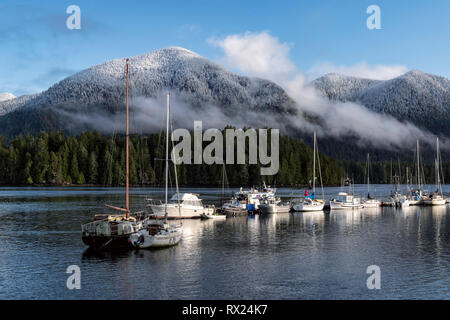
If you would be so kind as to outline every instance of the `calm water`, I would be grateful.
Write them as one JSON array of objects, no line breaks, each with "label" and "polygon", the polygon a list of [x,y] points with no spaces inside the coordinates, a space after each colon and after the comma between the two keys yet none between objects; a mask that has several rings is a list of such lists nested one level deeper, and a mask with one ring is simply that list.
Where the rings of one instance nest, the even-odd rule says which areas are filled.
[{"label": "calm water", "polygon": [[[97,255],[87,254],[81,239],[80,225],[91,220],[94,212],[105,211],[102,204],[123,205],[123,189],[105,188],[0,188],[0,299],[345,299],[450,298],[450,206],[429,208],[424,207],[368,209],[353,212],[303,213],[234,218],[223,221],[184,220],[184,233],[180,246],[156,251],[135,251],[119,254],[106,253]],[[131,201],[134,207],[142,210],[146,197],[158,198],[163,196],[162,189],[133,189]],[[376,264],[381,268],[381,290],[367,290],[366,285],[366,267]],[[70,265],[80,265],[82,290],[68,290],[66,268]],[[218,203],[221,193],[218,189],[194,189],[208,203]],[[390,187],[377,185],[373,193],[379,196],[388,194]],[[289,198],[295,190],[279,189],[277,194]],[[326,198],[337,193],[340,188],[325,188]],[[365,186],[355,186],[357,192],[365,195]]]}]

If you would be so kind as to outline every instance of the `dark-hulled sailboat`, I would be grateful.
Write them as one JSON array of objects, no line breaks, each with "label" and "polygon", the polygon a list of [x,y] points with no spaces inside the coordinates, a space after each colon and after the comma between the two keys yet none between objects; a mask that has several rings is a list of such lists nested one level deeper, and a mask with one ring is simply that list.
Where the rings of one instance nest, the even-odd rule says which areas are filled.
[{"label": "dark-hulled sailboat", "polygon": [[142,227],[142,221],[137,221],[136,217],[130,216],[129,201],[129,59],[126,59],[126,146],[126,208],[122,208],[106,205],[108,208],[122,212],[119,214],[94,214],[94,221],[82,225],[82,241],[92,249],[101,250],[128,249],[134,248],[131,243],[130,236],[139,231]]}]

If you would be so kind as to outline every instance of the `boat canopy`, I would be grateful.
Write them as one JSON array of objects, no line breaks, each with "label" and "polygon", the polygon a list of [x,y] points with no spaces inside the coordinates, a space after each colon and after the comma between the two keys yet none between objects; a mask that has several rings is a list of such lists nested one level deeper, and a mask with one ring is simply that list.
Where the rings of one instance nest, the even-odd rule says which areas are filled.
[{"label": "boat canopy", "polygon": [[197,200],[201,200],[198,198],[199,194],[187,193],[179,193],[179,197],[181,198],[178,198],[178,194],[176,192],[171,198],[170,200],[175,201],[179,200],[181,201],[190,200],[192,201]]}]

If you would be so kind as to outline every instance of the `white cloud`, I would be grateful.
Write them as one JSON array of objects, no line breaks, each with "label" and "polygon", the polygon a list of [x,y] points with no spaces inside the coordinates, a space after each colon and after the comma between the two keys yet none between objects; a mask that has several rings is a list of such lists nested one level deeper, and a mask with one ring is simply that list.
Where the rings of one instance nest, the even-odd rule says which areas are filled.
[{"label": "white cloud", "polygon": [[[289,118],[291,124],[303,130],[312,130],[314,125],[302,117],[303,112],[318,116],[323,124],[322,128],[317,127],[319,134],[332,136],[355,135],[360,138],[360,144],[373,144],[386,147],[404,147],[408,144],[413,145],[417,138],[432,141],[430,134],[419,129],[412,124],[401,122],[393,117],[371,111],[364,106],[349,102],[332,102],[320,95],[313,87],[308,85],[308,77],[296,67],[289,57],[291,45],[287,43],[283,43],[267,32],[255,33],[248,32],[244,34],[230,35],[222,39],[210,39],[209,42],[222,49],[225,56],[220,58],[220,62],[224,62],[228,67],[234,68],[250,76],[255,76],[274,81],[284,88],[291,97],[297,102],[298,116]],[[316,66],[315,70],[341,72],[351,75],[380,79],[391,78],[406,72],[406,68],[402,66],[370,66],[364,63],[351,67],[334,67],[330,64],[320,67]]]},{"label": "white cloud", "polygon": [[328,73],[337,73],[349,76],[378,80],[388,80],[400,76],[408,71],[407,67],[403,65],[370,65],[364,61],[358,64],[350,66],[341,65],[337,66],[329,62],[325,62],[317,63],[310,68],[307,72],[308,78],[312,80],[324,75]]},{"label": "white cloud", "polygon": [[288,57],[291,45],[287,43],[282,43],[275,37],[271,36],[267,31],[259,33],[254,33],[248,32],[242,35],[230,35],[222,39],[213,38],[209,39],[210,43],[220,48],[224,51],[225,55],[221,62],[223,64],[230,67],[239,69],[242,72],[250,76],[266,78],[270,77],[272,79],[280,76],[284,77],[285,75],[296,71],[296,67]]}]

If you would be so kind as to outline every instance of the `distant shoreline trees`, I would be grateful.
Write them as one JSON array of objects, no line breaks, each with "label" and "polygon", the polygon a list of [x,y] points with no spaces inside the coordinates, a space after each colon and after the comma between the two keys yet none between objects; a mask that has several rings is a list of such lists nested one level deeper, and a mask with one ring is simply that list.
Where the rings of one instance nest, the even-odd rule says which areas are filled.
[{"label": "distant shoreline trees", "polygon": [[[7,141],[5,137],[0,136],[0,184],[9,186],[42,185],[87,185],[122,186],[125,182],[125,137],[121,135],[104,135],[94,131],[88,131],[77,136],[66,136],[62,131],[56,132],[41,132],[38,136],[24,135],[18,136]],[[227,181],[228,186],[256,186],[264,181],[270,185],[283,186],[308,186],[312,181],[312,150],[303,140],[286,136],[280,136],[280,168],[278,174],[271,176],[260,176],[260,165],[226,165]],[[164,158],[164,134],[130,135],[130,183],[135,186],[158,186],[164,183],[164,162],[157,159]],[[323,185],[341,185],[343,178],[348,177],[357,183],[365,183],[365,161],[342,161],[320,154]],[[222,184],[222,165],[188,165],[182,164],[177,167],[179,185],[189,186],[207,186],[216,187]],[[371,183],[390,183],[390,161],[371,163]],[[414,163],[402,163],[403,183],[406,183],[405,171],[407,166],[414,173]],[[431,164],[424,167],[424,177],[434,177],[434,169]],[[447,162],[444,166],[444,177],[448,176],[450,166]],[[393,172],[398,174],[398,166],[395,160]],[[173,167],[171,168],[171,179],[174,183]],[[430,184],[435,181],[425,181]]]}]

